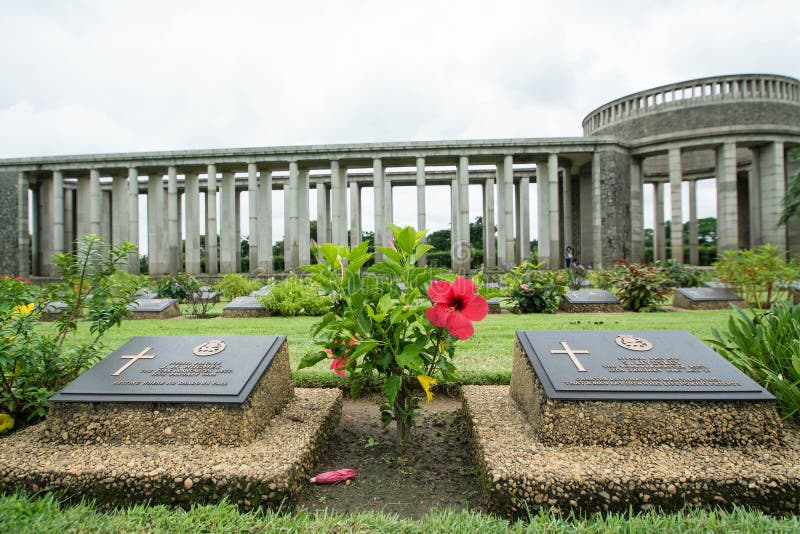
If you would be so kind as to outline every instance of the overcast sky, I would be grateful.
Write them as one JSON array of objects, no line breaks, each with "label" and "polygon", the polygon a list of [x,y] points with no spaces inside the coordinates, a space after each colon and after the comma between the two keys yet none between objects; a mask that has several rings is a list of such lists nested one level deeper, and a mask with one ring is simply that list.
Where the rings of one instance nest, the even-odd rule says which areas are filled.
[{"label": "overcast sky", "polygon": [[[721,74],[763,72],[800,77],[800,6],[796,0],[752,1],[509,2],[363,1],[312,2],[163,1],[0,1],[2,28],[0,41],[0,157],[357,142],[525,137],[580,136],[582,118],[595,107],[625,94],[676,81]],[[414,223],[414,214],[403,211],[405,191],[398,191],[396,221]],[[446,226],[450,216],[428,212],[432,227]],[[478,193],[471,208],[471,219],[480,214]],[[700,217],[707,214],[709,203],[701,203]]]}]

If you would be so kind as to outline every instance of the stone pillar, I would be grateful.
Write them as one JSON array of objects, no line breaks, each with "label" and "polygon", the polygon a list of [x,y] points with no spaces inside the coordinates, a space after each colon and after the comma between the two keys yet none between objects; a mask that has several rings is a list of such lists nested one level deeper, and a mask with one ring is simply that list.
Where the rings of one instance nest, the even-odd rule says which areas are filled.
[{"label": "stone pillar", "polygon": [[594,153],[592,161],[592,178],[594,195],[594,221],[595,225],[594,240],[594,257],[600,268],[610,268],[616,259],[631,260],[631,226],[630,207],[631,200],[630,178],[631,156],[625,149],[604,149]]},{"label": "stone pillar", "polygon": [[643,193],[642,160],[637,158],[632,158],[630,171],[631,181],[631,256],[633,261],[641,263],[645,262],[644,231]]},{"label": "stone pillar", "polygon": [[[386,226],[384,208],[384,174],[383,163],[381,159],[377,158],[373,160],[373,182],[374,214],[374,241],[376,245],[382,246],[386,244],[385,235],[385,228]],[[383,259],[381,253],[376,250],[374,258],[376,262]]]},{"label": "stone pillar", "polygon": [[537,187],[537,200],[538,208],[537,212],[538,228],[538,262],[543,262],[548,265],[557,266],[558,258],[558,250],[553,250],[551,236],[553,233],[557,234],[557,226],[551,229],[550,208],[550,196],[549,177],[550,173],[549,162],[538,162],[536,171]]},{"label": "stone pillar", "polygon": [[[426,230],[426,203],[425,184],[426,180],[425,169],[425,158],[419,156],[416,160],[416,182],[417,204],[417,230],[420,231]],[[419,259],[418,264],[422,266],[427,265],[427,255]],[[427,236],[424,240],[427,241]]]},{"label": "stone pillar", "polygon": [[199,181],[197,172],[188,172],[185,174],[184,187],[184,210],[185,232],[185,266],[186,272],[193,275],[199,275],[201,272],[199,220]]},{"label": "stone pillar", "polygon": [[215,275],[219,273],[218,258],[217,233],[217,182],[216,165],[209,163],[207,173],[206,214],[206,238],[205,242],[206,250],[206,272],[211,275]]},{"label": "stone pillar", "polygon": [[455,255],[454,259],[456,262],[453,267],[454,271],[466,274],[470,271],[471,263],[470,223],[469,218],[469,158],[465,156],[459,156],[457,172],[458,192],[458,214],[459,238],[456,244]]},{"label": "stone pillar", "polygon": [[29,179],[25,172],[19,172],[17,179],[16,189],[17,197],[17,242],[19,246],[17,253],[17,272],[19,276],[26,276],[31,274],[31,262],[30,258],[31,250],[31,240],[29,230],[29,218],[30,216],[28,198],[29,186]]},{"label": "stone pillar", "polygon": [[[271,274],[274,268],[273,264],[272,231],[272,180],[271,171],[265,169],[260,172],[258,187],[258,242],[259,258],[257,266],[259,271],[267,274]],[[251,254],[251,272],[253,269]]]},{"label": "stone pillar", "polygon": [[350,247],[357,247],[361,242],[361,194],[359,185],[355,180],[350,183],[349,189],[350,193],[350,212],[351,216],[350,227]]},{"label": "stone pillar", "polygon": [[127,177],[123,175],[117,175],[112,177],[112,222],[111,226],[112,234],[112,243],[116,245],[129,240],[128,209],[129,205]]},{"label": "stone pillar", "polygon": [[497,267],[495,236],[495,219],[494,210],[495,206],[494,183],[494,178],[487,178],[483,188],[483,241],[484,245],[483,249],[484,259],[483,263],[485,268]]},{"label": "stone pillar", "polygon": [[100,212],[100,234],[106,244],[112,243],[112,222],[111,218],[112,214],[112,191],[100,189],[100,196],[101,201]]},{"label": "stone pillar", "polygon": [[[800,257],[800,217],[794,217],[787,222],[786,229],[787,249],[791,258],[796,258]],[[800,174],[800,156],[792,158],[786,158],[785,173],[788,180]]]},{"label": "stone pillar", "polygon": [[518,239],[519,259],[520,264],[530,260],[530,240],[530,178],[526,176],[520,179],[518,187],[519,193],[519,206],[518,210],[519,216],[519,235]]},{"label": "stone pillar", "polygon": [[100,177],[98,169],[91,169],[89,181],[89,229],[92,234],[101,235],[101,228],[102,198],[100,184]]},{"label": "stone pillar", "polygon": [[498,183],[497,208],[498,215],[497,224],[498,246],[497,258],[500,266],[507,265],[515,261],[514,248],[513,192],[513,156],[505,156],[502,162],[498,163],[496,169],[497,185]]},{"label": "stone pillar", "polygon": [[450,217],[451,237],[450,235],[451,247],[450,251],[451,257],[451,269],[456,272],[458,261],[456,257],[456,247],[460,239],[461,231],[459,223],[459,206],[458,183],[457,177],[451,180],[450,193],[451,208],[450,213]]},{"label": "stone pillar", "polygon": [[296,246],[296,237],[292,238],[292,233],[290,211],[290,205],[293,196],[295,200],[294,210],[296,215],[296,195],[293,194],[293,186],[296,187],[296,178],[293,185],[290,171],[289,180],[283,184],[284,202],[284,270],[290,269],[289,265],[291,261],[293,246],[293,242]]},{"label": "stone pillar", "polygon": [[128,240],[137,247],[135,251],[130,254],[128,260],[128,272],[132,274],[139,274],[140,270],[139,255],[139,192],[138,169],[131,166],[128,170],[128,189],[127,193],[128,203],[128,217],[127,221],[128,227]]},{"label": "stone pillar", "polygon": [[310,264],[310,231],[309,208],[309,169],[302,169],[299,174],[298,181],[298,220],[299,224],[298,245],[299,266]]},{"label": "stone pillar", "polygon": [[347,182],[347,172],[346,168],[341,168],[338,160],[331,160],[331,183],[330,187],[331,197],[330,208],[331,226],[330,230],[332,242],[341,245],[347,245],[347,218],[346,214],[347,202],[346,196]]},{"label": "stone pillar", "polygon": [[241,225],[241,193],[235,189],[235,175],[234,177],[234,245],[233,243],[234,251],[234,272],[238,273],[242,271],[241,266],[242,265],[241,258]]},{"label": "stone pillar", "polygon": [[45,181],[40,178],[36,177],[31,191],[32,201],[32,210],[29,215],[31,219],[31,244],[32,256],[31,275],[43,275],[47,274],[45,270],[48,256],[50,253],[50,233],[46,230],[50,227],[49,214],[45,208],[50,203],[50,195],[51,181]]},{"label": "stone pillar", "polygon": [[562,250],[563,246],[559,241],[559,221],[560,217],[559,208],[558,167],[558,155],[554,153],[548,154],[548,199],[549,203],[548,210],[550,234],[550,241],[551,261],[549,262],[552,267],[557,268],[561,265],[563,254]]},{"label": "stone pillar", "polygon": [[[64,202],[64,233],[63,237],[64,251],[68,252],[73,250],[73,245],[75,238],[75,229],[74,225],[75,211],[75,189],[65,187],[63,200]],[[138,256],[137,258],[137,268],[138,266]]]},{"label": "stone pillar", "polygon": [[[736,157],[736,142],[726,142],[716,148],[717,207],[717,219],[718,253],[728,250],[734,250],[738,248],[737,188]],[[768,202],[767,198],[761,198],[766,203]],[[762,172],[762,178],[768,173]],[[783,244],[778,246],[785,246],[785,238]],[[768,225],[764,225],[765,231]]]},{"label": "stone pillar", "polygon": [[[77,204],[76,209],[76,239],[80,239],[86,234],[91,233],[90,224],[90,203],[91,205],[89,186],[89,176],[77,176],[76,195]],[[26,206],[27,204],[27,196],[26,198]]]},{"label": "stone pillar", "polygon": [[692,179],[689,183],[689,263],[693,265],[699,265],[698,221],[697,218],[697,181]]},{"label": "stone pillar", "polygon": [[[763,243],[772,243],[780,250],[785,250],[787,246],[786,226],[778,226],[778,221],[783,209],[783,200],[786,190],[786,180],[784,146],[783,142],[772,142],[760,147],[760,169],[762,214],[761,223]],[[735,147],[734,145],[733,176],[733,189],[734,195],[736,190]],[[718,221],[718,232],[721,240],[721,235]],[[735,208],[736,203],[734,198],[733,204]],[[736,229],[736,223],[732,227]]]},{"label": "stone pillar", "polygon": [[181,252],[180,241],[180,227],[178,215],[178,204],[179,200],[177,190],[177,170],[175,166],[168,166],[167,212],[168,227],[167,230],[168,242],[167,246],[168,254],[168,272],[173,275],[177,274],[181,267],[180,256]]},{"label": "stone pillar", "polygon": [[328,214],[326,209],[328,205],[327,198],[327,186],[321,181],[316,184],[317,202],[317,227],[316,238],[317,242],[321,244],[327,242],[328,226]]},{"label": "stone pillar", "polygon": [[662,261],[666,259],[666,245],[664,217],[664,183],[653,183],[654,191],[654,223],[653,246],[653,259],[656,261]]},{"label": "stone pillar", "polygon": [[220,188],[219,203],[220,201],[220,273],[235,273],[236,248],[235,237],[236,232],[235,211],[235,176],[233,172],[223,172]]},{"label": "stone pillar", "polygon": [[762,208],[761,193],[761,165],[760,160],[761,150],[757,148],[751,148],[751,166],[748,178],[748,186],[749,230],[750,242],[748,246],[752,249],[762,242],[762,217],[761,212]]},{"label": "stone pillar", "polygon": [[668,170],[670,185],[671,221],[671,258],[678,263],[684,263],[683,232],[682,199],[682,172],[681,149],[676,147],[671,147],[668,152]]},{"label": "stone pillar", "polygon": [[262,253],[261,248],[261,243],[259,239],[259,194],[257,168],[256,163],[248,163],[248,212],[249,210],[248,227],[249,257],[249,271],[252,272],[261,265],[260,253]]},{"label": "stone pillar", "polygon": [[[385,242],[380,245],[387,246],[392,238],[392,234],[390,230],[390,225],[393,224],[393,186],[391,180],[387,178],[384,185],[384,215],[386,223]],[[386,176],[385,172],[383,176]]]},{"label": "stone pillar", "polygon": [[52,254],[60,254],[65,252],[64,245],[64,192],[63,175],[61,171],[54,171],[53,175],[51,196],[50,215]]},{"label": "stone pillar", "polygon": [[148,260],[148,274],[152,276],[165,274],[167,270],[166,259],[163,254],[161,246],[164,229],[162,224],[163,216],[164,199],[163,188],[163,176],[150,171],[148,178],[147,205],[147,224],[148,246],[147,254]]},{"label": "stone pillar", "polygon": [[594,207],[591,172],[581,172],[579,176],[580,190],[580,217],[581,239],[581,246],[579,252],[579,258],[584,266],[594,266],[595,261],[594,242]]},{"label": "stone pillar", "polygon": [[[563,225],[563,239],[564,249],[568,246],[572,247],[574,252],[574,240],[572,230],[573,223],[572,220],[572,192],[570,171],[568,167],[561,168],[561,194],[562,198],[561,205],[561,215],[560,219]],[[563,254],[560,255],[563,259]]]}]

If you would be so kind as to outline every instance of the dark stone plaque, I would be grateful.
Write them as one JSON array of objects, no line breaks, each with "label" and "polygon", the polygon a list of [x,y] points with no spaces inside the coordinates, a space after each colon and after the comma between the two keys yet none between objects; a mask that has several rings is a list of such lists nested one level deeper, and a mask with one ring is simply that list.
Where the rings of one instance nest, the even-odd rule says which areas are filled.
[{"label": "dark stone plaque", "polygon": [[128,309],[133,312],[142,313],[160,313],[176,303],[173,299],[141,299],[136,299],[128,305]]},{"label": "dark stone plaque", "polygon": [[272,286],[268,285],[266,285],[252,292],[251,292],[249,296],[254,297],[261,296],[265,296],[271,292],[272,288]]},{"label": "dark stone plaque", "polygon": [[152,402],[241,403],[245,401],[258,380],[267,369],[286,337],[273,336],[227,336],[135,337],[91,368],[52,397],[51,402]]},{"label": "dark stone plaque", "polygon": [[679,293],[688,299],[695,302],[708,301],[741,301],[742,298],[728,289],[723,287],[698,287],[696,288],[675,288],[675,292]]},{"label": "dark stone plaque", "polygon": [[696,338],[684,331],[522,331],[516,333],[532,366],[548,397],[555,399],[588,400],[774,400],[773,396]]},{"label": "dark stone plaque", "polygon": [[620,304],[617,298],[607,290],[591,289],[589,290],[576,290],[568,291],[563,297],[571,304]]},{"label": "dark stone plaque", "polygon": [[264,310],[264,306],[253,296],[246,296],[242,297],[237,297],[232,300],[225,306],[224,310]]}]

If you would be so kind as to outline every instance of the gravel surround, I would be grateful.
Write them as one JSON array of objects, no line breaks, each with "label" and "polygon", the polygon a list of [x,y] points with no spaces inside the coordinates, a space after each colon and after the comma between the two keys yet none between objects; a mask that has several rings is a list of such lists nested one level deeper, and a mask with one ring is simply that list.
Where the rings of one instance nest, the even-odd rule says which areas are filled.
[{"label": "gravel surround", "polygon": [[691,300],[677,291],[673,291],[673,306],[677,308],[692,310],[726,310],[730,309],[732,304],[740,306],[744,305],[742,299],[720,300]]},{"label": "gravel surround", "polygon": [[259,318],[268,316],[266,309],[223,309],[220,316],[224,318]]},{"label": "gravel surround", "polygon": [[587,513],[610,511],[623,512],[656,509],[676,511],[687,507],[730,507],[734,505],[749,505],[769,513],[796,513],[800,491],[800,432],[796,427],[786,428],[781,445],[712,446],[674,447],[670,445],[609,447],[597,445],[547,445],[540,440],[511,396],[509,386],[463,386],[463,407],[469,427],[471,451],[493,512],[512,517],[549,509]]},{"label": "gravel surround", "polygon": [[197,502],[218,502],[223,498],[245,510],[258,507],[275,508],[296,502],[298,496],[308,484],[307,480],[329,437],[337,428],[341,414],[342,394],[338,389],[317,389],[295,388],[293,397],[283,411],[269,421],[269,425],[248,444],[239,446],[196,444],[187,445],[75,444],[56,444],[44,438],[44,423],[29,427],[0,440],[0,489],[7,494],[16,491],[31,493],[46,491],[63,491],[70,497],[96,499],[98,505],[109,508],[127,504],[148,502],[188,507]]},{"label": "gravel surround", "polygon": [[560,311],[571,313],[622,313],[624,310],[620,304],[600,303],[571,303],[566,299],[562,298],[559,308]]},{"label": "gravel surround", "polygon": [[145,444],[164,445],[187,444],[210,445],[243,445],[253,440],[264,428],[270,419],[284,408],[293,396],[293,385],[287,345],[285,339],[270,364],[256,384],[246,401],[241,404],[215,403],[93,402],[51,402],[41,439],[55,443],[76,444]]},{"label": "gravel surround", "polygon": [[517,337],[515,343],[510,389],[510,395],[530,424],[533,431],[543,443],[550,445],[596,445],[607,446],[630,445],[665,445],[675,447],[702,445],[722,446],[758,444],[778,446],[782,443],[783,427],[774,402],[730,401],[674,401],[556,400],[548,398]]}]

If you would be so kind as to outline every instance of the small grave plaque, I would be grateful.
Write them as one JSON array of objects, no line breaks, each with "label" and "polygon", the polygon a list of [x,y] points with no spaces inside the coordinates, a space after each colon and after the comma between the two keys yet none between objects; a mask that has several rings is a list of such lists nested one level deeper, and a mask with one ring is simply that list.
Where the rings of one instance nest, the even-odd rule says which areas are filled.
[{"label": "small grave plaque", "polygon": [[695,288],[675,288],[673,294],[673,306],[688,309],[725,309],[729,307],[731,303],[741,302],[742,298],[727,288],[723,287],[699,287]]},{"label": "small grave plaque", "polygon": [[273,336],[188,336],[184,337],[135,337],[102,360],[51,398],[51,402],[100,402],[243,403],[259,379],[267,370],[285,338]]},{"label": "small grave plaque", "polygon": [[619,302],[617,298],[607,290],[592,289],[590,290],[576,290],[567,292],[564,297],[570,304],[618,304]]},{"label": "small grave plaque", "polygon": [[724,400],[732,401],[751,400],[774,400],[773,396],[727,361],[686,331],[643,331],[625,332],[603,331],[527,331],[517,333],[527,357],[548,397],[553,399],[576,400]]},{"label": "small grave plaque", "polygon": [[232,300],[226,305],[224,309],[239,310],[245,309],[256,310],[263,310],[264,308],[262,304],[258,301],[256,297],[252,296],[246,296],[242,297],[237,297]]},{"label": "small grave plaque", "polygon": [[271,292],[272,288],[273,287],[269,285],[265,285],[257,290],[251,292],[249,296],[254,297],[261,296],[265,296]]},{"label": "small grave plaque", "polygon": [[135,300],[128,305],[128,309],[134,312],[141,313],[139,312],[150,313],[161,313],[176,303],[173,299],[158,299],[140,298]]}]

